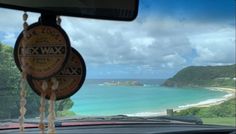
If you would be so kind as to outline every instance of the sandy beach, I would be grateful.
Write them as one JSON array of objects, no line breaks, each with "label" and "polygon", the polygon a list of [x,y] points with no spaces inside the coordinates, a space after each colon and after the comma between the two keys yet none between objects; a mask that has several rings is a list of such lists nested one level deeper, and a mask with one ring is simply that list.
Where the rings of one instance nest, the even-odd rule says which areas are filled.
[{"label": "sandy beach", "polygon": [[[198,103],[190,104],[182,106],[179,106],[178,108],[172,109],[175,111],[179,111],[187,109],[193,107],[209,107],[211,106],[220,104],[224,102],[233,98],[235,98],[236,94],[236,89],[232,88],[218,87],[205,87],[205,88],[210,90],[217,91],[226,92],[227,94],[220,98],[216,98],[203,101]],[[160,112],[145,112],[133,114],[126,114],[129,116],[158,116],[167,115],[167,112],[166,111],[162,111]]]},{"label": "sandy beach", "polygon": [[217,91],[221,91],[226,92],[231,94],[235,94],[236,93],[236,89],[235,88],[231,88],[219,87],[205,87],[208,89]]},{"label": "sandy beach", "polygon": [[236,94],[236,89],[235,88],[231,88],[219,87],[207,87],[208,89],[218,91],[227,92],[228,94],[223,97],[223,98],[218,100],[218,101],[203,105],[199,105],[198,107],[208,107],[213,105],[217,105],[222,103],[233,98],[235,98]]},{"label": "sandy beach", "polygon": [[174,110],[177,111],[178,111],[186,109],[193,107],[209,107],[211,106],[220,104],[224,102],[233,98],[235,98],[236,94],[235,96],[236,92],[236,89],[232,88],[218,87],[206,87],[204,88],[216,91],[220,91],[225,92],[228,94],[226,95],[221,98],[215,99],[211,99],[201,102],[195,104],[191,104],[183,106],[181,106],[177,109]]}]

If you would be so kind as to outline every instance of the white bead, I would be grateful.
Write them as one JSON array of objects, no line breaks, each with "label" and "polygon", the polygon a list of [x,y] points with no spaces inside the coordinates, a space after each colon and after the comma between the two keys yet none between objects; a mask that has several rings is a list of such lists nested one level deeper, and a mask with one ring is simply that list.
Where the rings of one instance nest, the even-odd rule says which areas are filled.
[{"label": "white bead", "polygon": [[44,80],[42,84],[42,90],[45,91],[46,91],[47,87],[48,89],[48,84],[46,80]]},{"label": "white bead", "polygon": [[58,80],[57,80],[54,76],[51,80],[53,84],[52,86],[52,90],[56,90],[58,88],[59,84]]},{"label": "white bead", "polygon": [[21,109],[20,107],[20,112],[23,116],[26,112],[26,108],[24,107],[23,107]]},{"label": "white bead", "polygon": [[25,22],[28,18],[28,14],[25,12],[23,15],[23,19]]},{"label": "white bead", "polygon": [[23,25],[24,30],[27,30],[28,28],[28,23],[26,22],[24,22]]},{"label": "white bead", "polygon": [[20,106],[22,106],[26,105],[26,99],[25,98],[21,98],[20,101]]},{"label": "white bead", "polygon": [[24,117],[19,117],[19,120],[20,124],[24,122]]},{"label": "white bead", "polygon": [[26,82],[23,78],[20,83],[20,87],[23,88],[26,86]]}]

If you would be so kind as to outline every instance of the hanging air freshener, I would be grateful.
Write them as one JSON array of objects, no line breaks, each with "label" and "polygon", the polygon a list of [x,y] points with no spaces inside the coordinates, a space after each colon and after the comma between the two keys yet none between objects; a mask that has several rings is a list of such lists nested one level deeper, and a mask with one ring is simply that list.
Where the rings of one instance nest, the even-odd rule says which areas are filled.
[{"label": "hanging air freshener", "polygon": [[[58,73],[63,67],[67,61],[70,51],[70,43],[67,35],[60,26],[61,21],[59,17],[55,19],[49,15],[42,15],[38,23],[33,24],[29,26],[26,22],[28,15],[26,13],[23,15],[24,25],[24,30],[17,39],[14,50],[14,58],[17,66],[22,72],[20,98],[20,111],[19,124],[20,132],[24,132],[24,116],[26,112],[25,104],[27,103],[25,98],[26,94],[25,90],[26,86],[26,78],[27,76],[31,78],[38,79],[42,79],[43,81],[41,85],[41,90],[40,94],[41,98],[40,103],[40,118],[39,127],[42,133],[44,133],[45,127],[44,123],[45,111],[45,98],[49,85],[44,79],[48,78]],[[52,78],[52,83],[50,91],[51,91],[50,98],[49,106],[48,125],[48,133],[55,133],[55,124],[54,126],[55,114],[54,108],[55,102],[55,92],[57,89],[59,84],[56,78]]]},{"label": "hanging air freshener", "polygon": [[[17,67],[21,70],[23,69],[21,68],[22,62],[22,58],[24,58],[25,62],[25,72],[30,76],[35,79],[43,79],[48,78],[54,75],[60,71],[66,63],[70,52],[70,44],[69,39],[67,35],[61,27],[55,23],[43,23],[41,19],[39,22],[33,24],[28,27],[27,35],[24,40],[23,36],[23,32],[21,33],[17,39],[14,50],[14,57]],[[22,47],[25,42],[26,47]]]},{"label": "hanging air freshener", "polygon": [[16,44],[14,50],[14,58],[17,66],[22,72],[21,86],[20,113],[19,124],[21,132],[24,132],[24,116],[26,111],[25,107],[26,101],[25,97],[26,77],[29,84],[32,88],[40,97],[40,109],[39,107],[40,115],[39,127],[42,134],[44,133],[45,129],[44,119],[45,117],[45,98],[49,99],[48,116],[48,133],[56,133],[54,121],[56,117],[55,114],[55,101],[69,97],[78,91],[82,85],[85,79],[86,73],[86,69],[84,61],[81,55],[74,49],[70,47],[70,43],[68,38],[66,34],[60,26],[61,21],[60,17],[55,18],[55,15],[42,15],[38,23],[35,23],[29,26],[26,22],[27,18],[27,14],[24,14],[23,18],[24,20],[24,30],[17,39]]},{"label": "hanging air freshener", "polygon": [[[71,96],[79,90],[83,83],[85,79],[86,73],[86,67],[83,59],[81,55],[73,48],[72,47],[71,52],[68,61],[64,68],[56,75],[53,77],[56,78],[59,84],[58,88],[55,92],[56,98],[56,100],[64,99],[69,97]],[[28,82],[32,89],[40,96],[43,91],[41,85],[43,84],[44,80],[40,80],[32,79],[31,77],[27,77]],[[53,84],[53,82],[51,79],[47,79],[48,87],[45,91],[45,95],[47,99],[50,99],[52,92],[51,88]]]}]

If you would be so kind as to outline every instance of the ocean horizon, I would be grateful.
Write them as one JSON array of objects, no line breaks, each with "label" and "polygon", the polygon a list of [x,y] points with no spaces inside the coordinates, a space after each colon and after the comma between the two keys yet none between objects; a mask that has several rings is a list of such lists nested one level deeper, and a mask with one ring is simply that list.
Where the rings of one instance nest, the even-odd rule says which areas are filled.
[{"label": "ocean horizon", "polygon": [[[204,104],[217,101],[223,98],[229,94],[221,91],[211,90],[203,87],[193,88],[187,88],[165,87],[160,85],[166,80],[162,79],[89,79],[91,80],[86,80],[84,84],[78,92],[71,97],[74,104],[70,111],[74,112],[78,116],[104,116],[117,115],[140,116],[152,116],[161,115],[168,109],[181,109],[198,105],[199,104]],[[120,86],[108,85],[104,84],[114,81],[117,82],[133,81],[137,81],[143,84],[143,86],[125,86],[119,85]]]}]

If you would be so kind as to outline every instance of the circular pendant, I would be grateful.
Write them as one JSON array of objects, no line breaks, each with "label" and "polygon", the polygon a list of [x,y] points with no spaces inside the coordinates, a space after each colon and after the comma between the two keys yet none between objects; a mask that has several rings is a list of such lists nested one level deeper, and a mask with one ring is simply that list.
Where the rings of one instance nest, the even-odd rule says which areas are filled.
[{"label": "circular pendant", "polygon": [[[54,77],[59,83],[58,89],[55,92],[56,96],[56,100],[64,99],[70,97],[80,89],[84,82],[86,74],[86,68],[85,63],[82,57],[76,50],[72,48],[70,54],[69,58],[67,63],[61,71],[56,75]],[[42,84],[44,80],[38,80],[34,79],[29,76],[30,77],[27,77],[28,82],[32,89],[39,95],[43,92],[42,88]],[[46,95],[46,99],[49,99],[52,92],[51,88],[53,84],[52,80],[51,79],[47,79],[46,81],[48,85],[48,87],[45,91]]]},{"label": "circular pendant", "polygon": [[17,39],[14,50],[14,58],[17,66],[20,70],[24,69],[26,73],[30,76],[35,79],[43,79],[48,78],[54,75],[60,71],[63,67],[67,61],[70,51],[70,44],[69,39],[67,35],[61,27],[56,25],[55,26],[49,25],[42,25],[38,23],[33,23],[35,24],[30,25],[24,38],[23,37],[23,32],[21,33]]}]

